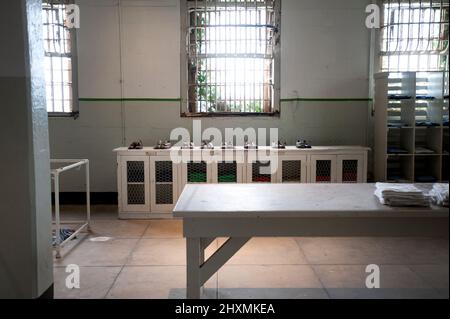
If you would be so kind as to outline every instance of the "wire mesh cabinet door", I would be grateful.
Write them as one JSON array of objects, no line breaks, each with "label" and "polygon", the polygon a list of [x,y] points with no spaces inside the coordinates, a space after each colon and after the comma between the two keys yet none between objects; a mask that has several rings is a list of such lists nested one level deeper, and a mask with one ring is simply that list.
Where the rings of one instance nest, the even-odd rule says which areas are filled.
[{"label": "wire mesh cabinet door", "polygon": [[307,183],[308,179],[307,178],[307,156],[281,156],[278,158],[278,162],[277,183]]},{"label": "wire mesh cabinet door", "polygon": [[189,161],[181,164],[181,181],[178,186],[180,186],[179,191],[180,195],[186,184],[205,184],[213,182],[211,165],[204,161],[198,160],[200,161]]},{"label": "wire mesh cabinet door", "polygon": [[247,163],[246,167],[247,183],[275,183],[277,180],[277,168],[273,166],[278,165],[272,161],[268,160],[253,160],[249,163]]},{"label": "wire mesh cabinet door", "polygon": [[364,183],[367,181],[367,177],[365,177],[365,155],[337,155],[337,183]]},{"label": "wire mesh cabinet door", "polygon": [[311,165],[310,182],[313,183],[336,183],[337,179],[337,173],[336,175],[337,167],[337,155],[311,155],[310,161]]},{"label": "wire mesh cabinet door", "polygon": [[243,173],[243,164],[235,160],[231,161],[227,161],[218,161],[210,164],[212,172],[212,182],[222,184],[242,183],[244,182]]},{"label": "wire mesh cabinet door", "polygon": [[177,182],[178,178],[178,173],[177,164],[173,163],[169,156],[152,156],[150,160],[151,190],[151,209],[152,213],[158,213],[171,212],[177,200],[178,194],[178,186]]},{"label": "wire mesh cabinet door", "polygon": [[120,196],[122,203],[121,207],[123,212],[150,212],[150,200],[149,157],[145,156],[121,156],[120,164],[121,170],[121,196]]}]

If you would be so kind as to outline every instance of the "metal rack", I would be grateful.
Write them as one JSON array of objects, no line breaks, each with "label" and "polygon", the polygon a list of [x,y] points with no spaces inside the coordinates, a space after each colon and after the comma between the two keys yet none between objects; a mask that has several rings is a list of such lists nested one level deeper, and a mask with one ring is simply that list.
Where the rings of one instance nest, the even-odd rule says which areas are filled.
[{"label": "metal rack", "polygon": [[[56,258],[61,258],[61,248],[85,229],[89,232],[90,224],[90,187],[89,164],[89,159],[51,159],[50,164],[68,164],[51,170],[51,177],[54,183],[55,201],[55,220],[53,223],[55,226],[56,243],[54,248],[56,251]],[[61,221],[60,214],[60,176],[63,172],[80,167],[85,165],[86,187],[86,220],[81,221],[82,224],[69,237],[62,241],[60,233],[61,229],[61,224],[68,224],[81,223],[78,221],[73,221],[67,222]]]}]

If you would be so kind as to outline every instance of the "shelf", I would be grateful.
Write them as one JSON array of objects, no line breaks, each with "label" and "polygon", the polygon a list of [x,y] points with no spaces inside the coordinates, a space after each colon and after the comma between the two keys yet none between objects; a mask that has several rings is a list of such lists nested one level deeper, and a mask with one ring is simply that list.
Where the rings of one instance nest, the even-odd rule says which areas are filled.
[{"label": "shelf", "polygon": [[[448,81],[443,72],[386,72],[375,75],[375,125],[376,129],[375,138],[375,177],[377,181],[394,180],[410,181],[423,180],[423,176],[438,181],[448,178],[448,164],[444,164],[444,159],[448,159],[449,146],[448,142],[449,132],[448,127],[443,124],[448,122],[449,113],[448,90],[444,82]],[[387,126],[387,130],[382,129]]]},{"label": "shelf", "polygon": [[429,156],[416,156],[414,164],[414,174],[416,182],[427,183],[432,183],[437,182],[441,180],[441,158],[438,156],[431,157]]},{"label": "shelf", "polygon": [[387,163],[387,180],[394,181],[399,181],[404,180],[413,181],[413,164],[414,160],[413,156],[401,156],[399,157],[392,157],[388,158]]}]

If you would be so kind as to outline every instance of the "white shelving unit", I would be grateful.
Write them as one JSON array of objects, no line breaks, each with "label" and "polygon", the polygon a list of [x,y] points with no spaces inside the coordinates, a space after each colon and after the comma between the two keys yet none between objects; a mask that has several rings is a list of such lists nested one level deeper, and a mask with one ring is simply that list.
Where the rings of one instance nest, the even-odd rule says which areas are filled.
[{"label": "white shelving unit", "polygon": [[[113,150],[117,153],[119,206],[119,217],[124,219],[169,218],[176,202],[186,184],[204,183],[304,183],[327,182],[323,177],[325,165],[330,168],[328,182],[348,183],[365,183],[367,179],[367,166],[368,148],[356,146],[334,146],[314,147],[310,149],[299,149],[290,146],[282,150],[275,150],[269,147],[262,147],[256,151],[245,150],[242,146],[231,150],[202,150],[198,148],[191,150],[183,150],[175,148],[171,150],[156,150],[152,148],[146,148],[139,150],[129,150],[125,148],[120,148]],[[175,151],[187,161],[172,161],[170,154]],[[271,154],[277,156],[268,163]],[[267,166],[267,171],[260,170],[261,166]],[[271,170],[268,165],[273,166]]]},{"label": "white shelving unit", "polygon": [[444,83],[448,83],[448,73],[442,72],[395,72],[393,73],[380,73],[375,75],[375,179],[379,181],[402,182],[429,182],[448,181],[448,89]]}]

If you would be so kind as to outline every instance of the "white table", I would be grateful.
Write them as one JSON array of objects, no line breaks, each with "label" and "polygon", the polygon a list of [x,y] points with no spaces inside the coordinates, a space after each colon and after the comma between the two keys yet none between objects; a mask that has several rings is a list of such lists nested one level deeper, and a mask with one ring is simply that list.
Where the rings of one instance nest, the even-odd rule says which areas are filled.
[{"label": "white table", "polygon": [[[439,236],[448,237],[448,208],[433,207],[429,208],[394,208],[381,205],[374,195],[375,186],[371,184],[218,184],[212,185],[187,185],[182,193],[174,210],[174,216],[183,218],[183,231],[187,245],[187,299],[199,299],[202,285],[214,274],[252,237],[341,236]],[[205,261],[204,250],[218,237],[230,238],[209,259]]]}]

